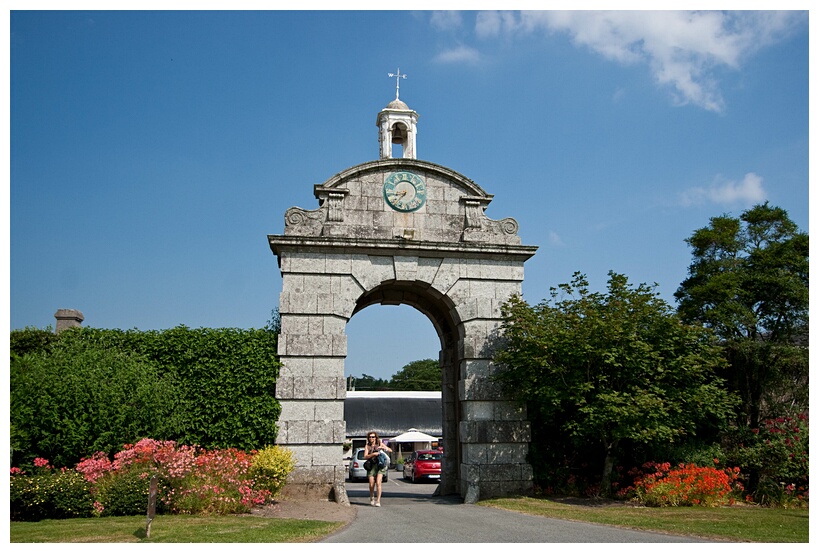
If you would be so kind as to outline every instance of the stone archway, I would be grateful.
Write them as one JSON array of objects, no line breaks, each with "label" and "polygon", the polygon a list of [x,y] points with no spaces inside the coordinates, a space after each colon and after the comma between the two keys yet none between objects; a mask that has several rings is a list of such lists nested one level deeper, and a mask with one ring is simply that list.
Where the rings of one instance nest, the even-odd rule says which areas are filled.
[{"label": "stone archway", "polygon": [[[491,377],[495,369],[492,359],[499,335],[501,303],[521,290],[524,262],[535,253],[536,247],[520,245],[515,219],[490,220],[483,213],[492,198],[471,180],[443,166],[412,159],[384,159],[355,166],[314,187],[320,206],[317,210],[289,209],[285,215],[285,234],[268,236],[271,249],[278,257],[283,282],[279,308],[281,319],[279,353],[282,364],[276,394],[282,405],[277,442],[294,450],[298,462],[285,493],[328,495],[345,493],[341,447],[345,437],[343,403],[345,396],[346,323],[356,312],[372,304],[407,304],[429,316],[441,340],[443,441],[447,460],[442,478],[441,494],[459,494],[466,501],[530,492],[532,484],[532,468],[526,461],[531,431],[524,410],[507,401]],[[399,182],[415,195],[414,203],[401,204],[402,192],[394,183]]]}]

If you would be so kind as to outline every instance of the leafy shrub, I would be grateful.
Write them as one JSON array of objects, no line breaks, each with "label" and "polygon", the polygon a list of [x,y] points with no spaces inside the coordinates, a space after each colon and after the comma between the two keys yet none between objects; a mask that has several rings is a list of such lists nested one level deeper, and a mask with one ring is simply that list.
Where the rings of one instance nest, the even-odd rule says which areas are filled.
[{"label": "leafy shrub", "polygon": [[[150,477],[148,473],[135,470],[124,470],[115,472],[109,472],[97,480],[95,484],[95,498],[101,515],[110,516],[143,515],[147,513],[150,485]],[[163,512],[162,504],[157,501],[157,512]]]},{"label": "leafy shrub", "polygon": [[276,446],[268,446],[254,454],[249,473],[250,477],[254,480],[256,488],[269,491],[272,497],[276,497],[286,483],[287,476],[295,467],[295,461],[292,450]]},{"label": "leafy shrub", "polygon": [[763,477],[759,482],[753,492],[746,497],[746,501],[751,502],[756,502],[763,505],[787,508],[808,508],[808,490],[806,486],[797,486],[796,484],[777,481],[768,477]]},{"label": "leafy shrub", "polygon": [[647,459],[656,459],[660,458],[669,461],[672,465],[685,464],[694,464],[698,466],[715,466],[714,459],[727,460],[725,451],[720,444],[718,435],[714,435],[705,440],[693,439],[676,444],[662,444],[657,447],[645,448],[638,452],[635,460],[641,464]]},{"label": "leafy shrub", "polygon": [[35,521],[45,519],[88,517],[93,514],[93,504],[91,484],[84,479],[81,474],[74,470],[44,471],[38,474],[28,475],[23,474],[18,470],[16,475],[12,476],[10,482],[10,519],[17,521]]}]

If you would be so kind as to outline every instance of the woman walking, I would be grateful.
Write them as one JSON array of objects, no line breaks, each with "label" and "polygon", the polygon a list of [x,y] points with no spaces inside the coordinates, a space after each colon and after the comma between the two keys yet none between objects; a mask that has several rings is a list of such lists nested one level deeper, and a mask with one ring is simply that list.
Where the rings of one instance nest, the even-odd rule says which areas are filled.
[{"label": "woman walking", "polygon": [[367,472],[369,482],[370,504],[379,507],[382,493],[382,480],[388,469],[388,465],[383,468],[379,468],[378,457],[382,452],[391,452],[392,450],[382,442],[378,435],[375,431],[370,431],[367,436],[367,443],[365,446],[364,459],[372,462],[372,465]]}]

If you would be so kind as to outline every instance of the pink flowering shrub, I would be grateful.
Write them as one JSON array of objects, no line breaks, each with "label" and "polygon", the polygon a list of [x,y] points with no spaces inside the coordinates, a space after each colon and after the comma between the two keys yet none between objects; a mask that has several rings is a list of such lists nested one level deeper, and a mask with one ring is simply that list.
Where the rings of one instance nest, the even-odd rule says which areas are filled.
[{"label": "pink flowering shrub", "polygon": [[179,484],[170,488],[164,499],[170,507],[172,512],[184,513],[221,514],[249,511],[251,507],[264,504],[271,496],[268,490],[254,488],[255,481],[247,476],[254,456],[234,448],[214,451],[201,451],[194,459],[195,468],[179,479]]},{"label": "pink flowering shrub", "polygon": [[[157,512],[196,514],[228,514],[249,512],[252,507],[266,504],[283,484],[287,474],[293,469],[292,456],[280,454],[270,458],[271,448],[265,448],[264,475],[259,472],[259,463],[254,464],[255,451],[249,453],[233,448],[209,451],[193,446],[178,445],[174,442],[145,439],[133,444],[127,444],[110,460],[102,451],[83,459],[72,472],[90,487],[91,495],[77,516],[107,516],[144,514],[147,509],[150,479],[156,475],[158,482]],[[24,472],[19,469],[11,468],[12,483],[23,484]],[[46,459],[35,460],[37,470],[53,470]],[[271,490],[270,474],[275,474],[277,486]],[[275,466],[279,458],[282,467]]]},{"label": "pink flowering shrub", "polygon": [[38,457],[34,459],[33,463],[36,468],[40,469],[49,470],[52,468],[48,460],[40,457]]},{"label": "pink flowering shrub", "polygon": [[194,446],[178,445],[174,442],[145,439],[133,445],[127,444],[122,451],[115,454],[110,473],[115,481],[129,475],[130,480],[138,479],[144,482],[145,505],[150,477],[156,475],[160,483],[159,496],[160,506],[172,513],[201,514],[225,514],[247,512],[254,506],[263,504],[271,497],[269,492],[255,488],[253,480],[247,476],[253,455],[233,448],[209,451]]},{"label": "pink flowering shrub", "polygon": [[88,482],[94,483],[98,478],[112,469],[111,462],[103,452],[96,452],[89,458],[83,458],[77,465],[76,470],[83,475]]}]

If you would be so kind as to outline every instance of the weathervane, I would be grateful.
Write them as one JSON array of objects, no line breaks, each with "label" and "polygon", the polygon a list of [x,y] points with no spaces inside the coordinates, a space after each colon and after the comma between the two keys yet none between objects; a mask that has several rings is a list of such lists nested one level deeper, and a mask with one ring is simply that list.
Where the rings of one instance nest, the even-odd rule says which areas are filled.
[{"label": "weathervane", "polygon": [[402,78],[406,79],[408,75],[404,74],[402,75],[400,72],[400,67],[397,72],[398,73],[392,74],[394,73],[388,73],[388,77],[392,78],[393,77],[397,78],[396,79],[396,100],[400,99],[399,98],[399,94],[400,80]]}]

